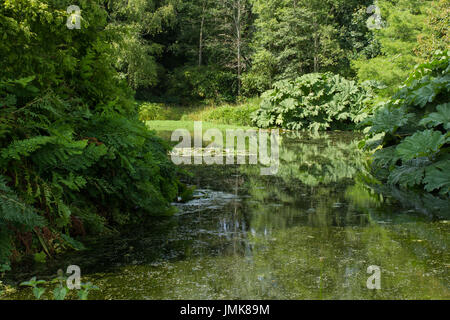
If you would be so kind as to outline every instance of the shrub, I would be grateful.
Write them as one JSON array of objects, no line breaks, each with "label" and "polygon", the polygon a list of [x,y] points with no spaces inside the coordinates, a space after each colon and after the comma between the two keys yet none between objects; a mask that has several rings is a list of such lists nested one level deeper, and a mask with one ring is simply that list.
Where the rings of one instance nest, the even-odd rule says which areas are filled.
[{"label": "shrub", "polygon": [[305,75],[294,80],[283,80],[275,83],[272,90],[267,91],[262,95],[263,99],[259,110],[255,113],[253,120],[257,126],[265,128],[275,126],[295,130],[306,129],[316,131],[320,130],[333,129],[353,128],[355,124],[361,121],[368,115],[372,90],[367,86],[363,87],[332,73],[314,73]]},{"label": "shrub", "polygon": [[398,185],[404,188],[413,188],[424,189],[430,192],[438,192],[442,195],[448,195],[450,190],[450,154],[449,150],[450,132],[450,110],[449,95],[450,87],[449,60],[448,51],[438,52],[432,61],[417,66],[406,81],[402,89],[376,111],[374,115],[366,120],[365,124],[370,126],[366,139],[362,144],[367,148],[375,151],[372,164],[376,176],[392,185]]},{"label": "shrub", "polygon": [[244,126],[252,126],[252,115],[259,107],[260,98],[252,98],[241,104],[235,105],[228,105],[214,106],[208,107],[199,111],[195,111],[188,114],[182,117],[182,120],[205,121],[214,123],[235,125]]},{"label": "shrub", "polygon": [[153,103],[149,102],[144,102],[146,103],[142,103],[139,107],[139,118],[141,121],[162,120],[164,119],[164,105],[162,104]]}]

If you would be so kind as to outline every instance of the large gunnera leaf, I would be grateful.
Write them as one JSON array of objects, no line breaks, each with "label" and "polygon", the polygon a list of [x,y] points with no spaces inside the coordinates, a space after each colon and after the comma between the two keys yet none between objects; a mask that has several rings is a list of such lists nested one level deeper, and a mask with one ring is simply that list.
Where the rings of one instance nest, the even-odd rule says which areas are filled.
[{"label": "large gunnera leaf", "polygon": [[420,158],[404,162],[404,164],[400,166],[396,166],[391,172],[388,178],[388,183],[393,185],[397,184],[401,186],[410,187],[416,186],[421,184],[424,177],[426,167],[433,163],[426,158]]},{"label": "large gunnera leaf", "polygon": [[430,113],[428,116],[420,121],[420,124],[429,127],[435,127],[441,124],[443,124],[443,125],[446,130],[450,130],[450,103],[445,103],[447,104],[441,104],[436,107],[437,111],[437,112]]},{"label": "large gunnera leaf", "polygon": [[396,109],[390,110],[387,108],[382,108],[376,112],[374,116],[369,120],[372,125],[370,131],[375,133],[386,132],[392,133],[396,131],[400,127],[405,125],[412,116],[412,114],[406,114],[405,109]]},{"label": "large gunnera leaf", "polygon": [[427,167],[425,177],[423,181],[425,184],[425,189],[430,192],[437,189],[441,189],[441,194],[448,194],[450,190],[450,160],[446,160],[438,162],[434,165]]},{"label": "large gunnera leaf", "polygon": [[426,157],[431,155],[437,152],[441,146],[445,143],[446,139],[444,135],[437,131],[431,130],[426,130],[417,132],[413,135],[404,139],[396,148],[396,153],[403,161],[407,161],[415,158],[422,157]]}]

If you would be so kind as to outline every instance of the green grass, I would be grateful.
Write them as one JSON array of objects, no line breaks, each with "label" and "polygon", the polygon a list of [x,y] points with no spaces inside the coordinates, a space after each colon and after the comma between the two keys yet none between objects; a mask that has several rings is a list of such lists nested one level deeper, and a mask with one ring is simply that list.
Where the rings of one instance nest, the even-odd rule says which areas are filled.
[{"label": "green grass", "polygon": [[253,98],[245,101],[240,104],[234,105],[226,104],[218,106],[212,105],[197,109],[185,114],[180,120],[191,120],[204,121],[223,124],[232,124],[244,126],[252,126],[251,115],[259,108],[260,102],[260,98]]},{"label": "green grass", "polygon": [[144,121],[152,121],[157,120],[161,121],[174,120],[180,120],[188,122],[197,121],[207,122],[224,125],[235,125],[247,127],[252,126],[251,115],[254,112],[259,108],[260,102],[260,98],[252,98],[238,104],[226,104],[220,105],[208,104],[210,105],[203,104],[192,106],[180,106],[166,105],[157,103],[145,102],[140,102],[140,119]]},{"label": "green grass", "polygon": [[[155,120],[151,121],[147,121],[146,123],[149,128],[156,131],[173,131],[177,129],[186,129],[192,132],[194,129],[194,121],[188,120]],[[202,121],[202,129],[204,133],[207,129],[216,128],[222,131],[229,129],[242,129],[246,130],[254,127],[236,125],[228,124],[221,124],[209,122]]]}]

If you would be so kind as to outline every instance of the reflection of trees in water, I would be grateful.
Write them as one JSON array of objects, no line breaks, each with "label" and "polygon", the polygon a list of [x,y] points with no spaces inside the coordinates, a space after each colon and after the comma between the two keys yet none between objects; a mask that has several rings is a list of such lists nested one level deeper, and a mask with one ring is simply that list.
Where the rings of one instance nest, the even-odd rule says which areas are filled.
[{"label": "reflection of trees in water", "polygon": [[326,184],[338,182],[346,178],[354,178],[355,174],[364,170],[364,153],[357,146],[357,140],[352,139],[347,135],[343,135],[337,139],[326,134],[311,134],[303,133],[300,137],[283,139],[283,143],[281,146],[279,176],[286,181],[295,183],[296,180],[309,186],[317,186],[320,184]]},{"label": "reflection of trees in water", "polygon": [[275,176],[260,176],[257,168],[249,166],[241,167],[241,171],[248,177],[247,189],[253,201],[249,206],[249,211],[253,213],[251,226],[267,233],[267,229],[284,228],[299,224],[324,227],[324,233],[327,226],[342,226],[350,224],[362,225],[366,222],[363,216],[357,214],[353,205],[345,199],[345,189],[352,184],[356,175],[365,170],[365,163],[364,154],[357,148],[354,136],[334,134],[330,135],[324,133],[320,134],[298,133],[291,132],[284,134],[280,145],[280,166],[278,172]]},{"label": "reflection of trees in water", "polygon": [[[373,182],[365,169],[365,155],[357,147],[355,141],[345,136],[336,139],[324,134],[317,136],[298,134],[284,137],[280,146],[280,167],[277,175],[273,177],[259,176],[257,168],[247,167],[240,168],[248,177],[248,191],[253,201],[247,205],[251,219],[249,240],[254,246],[253,262],[255,270],[267,270],[266,276],[276,280],[277,288],[271,288],[269,295],[293,298],[343,298],[370,298],[374,295],[364,287],[367,276],[366,269],[369,264],[382,265],[387,274],[384,279],[386,287],[394,288],[399,296],[410,296],[412,290],[416,292],[418,297],[428,294],[436,296],[443,296],[442,277],[432,278],[438,283],[433,286],[425,286],[418,275],[433,267],[422,260],[422,256],[415,254],[418,250],[434,257],[433,250],[443,247],[441,235],[434,239],[432,248],[424,249],[418,243],[398,243],[397,232],[409,232],[421,230],[436,231],[434,227],[425,228],[399,225],[391,229],[380,224],[387,214],[396,208],[380,194],[367,187],[367,183]],[[415,283],[406,281],[408,277],[421,282]],[[384,291],[385,297],[392,296],[392,292]]]},{"label": "reflection of trees in water", "polygon": [[[239,175],[235,176],[237,170],[219,168],[220,175],[209,172],[210,180],[218,187],[240,196],[241,200],[232,204],[218,217],[223,251],[220,259],[214,260],[214,264],[221,263],[224,269],[231,270],[221,284],[235,293],[232,297],[249,298],[265,297],[270,298],[407,298],[442,297],[449,291],[445,289],[446,276],[440,273],[444,262],[443,256],[447,243],[445,225],[435,225],[404,213],[394,200],[367,186],[372,182],[365,169],[365,156],[357,147],[351,136],[344,134],[323,135],[293,134],[283,135],[280,147],[280,166],[277,176],[261,176],[258,166],[237,166]],[[383,271],[382,291],[368,291],[365,285],[368,276],[366,270],[368,265],[380,265]],[[242,197],[248,193],[249,198]]]},{"label": "reflection of trees in water", "polygon": [[444,219],[450,219],[450,197],[441,197],[426,192],[401,189],[395,186],[376,186],[375,190],[380,193],[391,197],[395,199],[399,202],[406,208],[414,210],[431,218]]}]

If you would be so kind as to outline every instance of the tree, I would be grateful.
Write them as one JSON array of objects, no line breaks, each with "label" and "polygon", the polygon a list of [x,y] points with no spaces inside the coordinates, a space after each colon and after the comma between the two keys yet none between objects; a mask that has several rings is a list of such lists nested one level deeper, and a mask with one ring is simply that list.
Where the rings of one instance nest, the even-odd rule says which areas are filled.
[{"label": "tree", "polygon": [[116,67],[120,72],[121,77],[126,78],[130,86],[135,89],[155,86],[160,81],[159,76],[159,70],[162,66],[158,63],[158,59],[165,50],[165,44],[157,41],[155,37],[173,26],[175,22],[175,0],[155,1],[151,0],[147,1],[135,0],[108,0],[106,3],[106,8],[108,12],[109,20],[108,28],[115,36],[112,40],[114,44],[116,60]]},{"label": "tree", "polygon": [[427,8],[431,2],[426,0],[397,0],[393,1],[381,0],[377,2],[381,10],[381,16],[383,21],[383,27],[372,31],[381,48],[381,54],[374,57],[369,57],[363,54],[357,59],[352,62],[360,81],[371,80],[376,80],[381,82],[387,87],[383,94],[392,94],[403,81],[414,66],[424,59],[414,53],[418,46],[418,40],[426,31],[425,25]]},{"label": "tree", "polygon": [[207,44],[213,56],[213,62],[233,71],[236,73],[237,87],[237,95],[241,96],[241,76],[247,65],[247,57],[249,48],[250,30],[250,26],[252,17],[250,3],[246,0],[219,0],[214,13],[216,27],[215,36],[210,38]]},{"label": "tree", "polygon": [[450,13],[450,0],[441,0],[437,1],[433,1],[432,5],[427,10],[426,27],[426,32],[418,36],[418,46],[415,53],[419,56],[427,59],[432,57],[436,50],[443,50],[450,49],[449,29]]},{"label": "tree", "polygon": [[[251,59],[252,67],[249,73],[245,76],[244,81],[250,88],[245,89],[250,92],[261,92],[268,89],[274,81],[285,79],[293,79],[306,73],[330,71],[349,74],[350,58],[354,53],[355,43],[366,41],[366,32],[362,32],[358,39],[354,34],[355,25],[354,17],[369,1],[317,0],[271,0],[267,1],[253,0],[253,10],[256,15],[255,25],[256,29],[252,43],[253,55]],[[363,50],[363,45],[357,45],[357,51]]]}]

